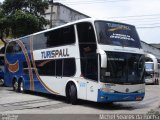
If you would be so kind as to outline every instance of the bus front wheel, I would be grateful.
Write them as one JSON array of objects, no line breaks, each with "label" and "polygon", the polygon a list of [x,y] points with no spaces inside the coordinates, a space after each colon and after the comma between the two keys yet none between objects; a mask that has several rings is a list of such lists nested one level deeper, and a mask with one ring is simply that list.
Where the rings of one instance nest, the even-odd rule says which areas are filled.
[{"label": "bus front wheel", "polygon": [[155,79],[155,83],[153,84],[158,85],[159,85],[159,80],[157,79]]},{"label": "bus front wheel", "polygon": [[77,89],[75,85],[75,83],[74,85],[73,83],[69,85],[67,92],[67,96],[65,97],[67,97],[67,101],[71,102],[73,105],[77,104]]},{"label": "bus front wheel", "polygon": [[159,85],[159,80],[157,78],[157,85]]}]

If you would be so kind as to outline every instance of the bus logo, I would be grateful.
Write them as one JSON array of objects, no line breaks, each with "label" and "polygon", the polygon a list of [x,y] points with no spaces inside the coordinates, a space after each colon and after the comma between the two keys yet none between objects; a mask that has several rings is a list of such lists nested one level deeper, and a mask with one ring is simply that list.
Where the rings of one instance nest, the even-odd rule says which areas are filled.
[{"label": "bus logo", "polygon": [[127,87],[126,90],[127,94],[129,91],[129,89]]}]

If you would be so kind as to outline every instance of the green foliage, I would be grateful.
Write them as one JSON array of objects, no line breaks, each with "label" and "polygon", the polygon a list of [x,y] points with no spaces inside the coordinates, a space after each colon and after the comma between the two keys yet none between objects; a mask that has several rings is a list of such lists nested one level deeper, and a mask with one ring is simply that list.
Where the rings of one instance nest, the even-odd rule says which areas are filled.
[{"label": "green foliage", "polygon": [[47,0],[5,0],[3,3],[2,7],[3,9],[6,13],[7,14],[14,14],[17,10],[21,10],[25,12],[29,12],[34,15],[38,16],[40,15],[44,15],[45,11],[45,9],[49,8],[48,7],[48,3]]},{"label": "green foliage", "polygon": [[42,30],[45,25],[47,25],[48,22],[44,19],[43,14],[44,16],[45,11],[48,7],[48,2],[45,0],[5,0],[1,6],[0,4],[0,33],[1,36],[7,35],[7,31],[9,31],[8,33],[12,34],[13,37],[18,37],[26,35]]},{"label": "green foliage", "polygon": [[43,29],[43,24],[44,26],[45,20],[44,21],[43,17],[39,17],[32,15],[34,14],[29,13],[25,13],[22,11],[21,10],[17,10],[13,16],[12,14],[12,20],[13,18],[12,22],[13,24],[11,25],[12,33],[14,37],[18,37],[26,35],[39,31]]},{"label": "green foliage", "polygon": [[4,14],[1,9],[0,11],[0,38],[3,38],[4,34],[7,36],[9,33],[9,20]]}]

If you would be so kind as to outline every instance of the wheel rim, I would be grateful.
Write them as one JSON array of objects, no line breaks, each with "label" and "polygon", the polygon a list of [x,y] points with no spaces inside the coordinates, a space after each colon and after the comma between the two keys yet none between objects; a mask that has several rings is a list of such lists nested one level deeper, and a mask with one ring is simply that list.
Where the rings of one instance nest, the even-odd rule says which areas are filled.
[{"label": "wheel rim", "polygon": [[21,82],[20,85],[20,90],[22,93],[24,89],[23,88],[23,82]]},{"label": "wheel rim", "polygon": [[18,82],[15,82],[14,85],[14,89],[17,90],[18,90]]}]

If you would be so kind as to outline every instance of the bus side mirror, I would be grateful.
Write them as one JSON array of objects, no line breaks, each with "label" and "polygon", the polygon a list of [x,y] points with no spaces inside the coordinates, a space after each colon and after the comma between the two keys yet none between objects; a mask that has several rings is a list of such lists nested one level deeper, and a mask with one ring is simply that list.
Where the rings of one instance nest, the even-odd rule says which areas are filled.
[{"label": "bus side mirror", "polygon": [[104,50],[98,49],[97,48],[97,53],[99,53],[101,58],[101,68],[107,68],[107,55]]}]

